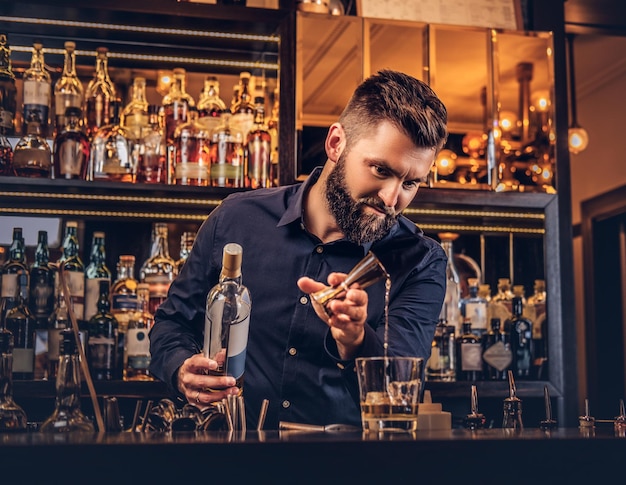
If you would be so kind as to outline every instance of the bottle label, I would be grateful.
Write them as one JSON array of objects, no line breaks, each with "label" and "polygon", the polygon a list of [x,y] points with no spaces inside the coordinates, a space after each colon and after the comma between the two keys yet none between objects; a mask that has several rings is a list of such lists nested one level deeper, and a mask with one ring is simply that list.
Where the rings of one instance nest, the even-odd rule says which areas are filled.
[{"label": "bottle label", "polygon": [[461,367],[462,371],[482,371],[482,364],[481,345],[474,343],[461,343]]},{"label": "bottle label", "polygon": [[127,364],[127,369],[140,370],[144,371],[149,369],[151,359],[149,355],[148,356],[144,355],[138,355],[130,356],[129,354]]},{"label": "bottle label", "polygon": [[0,126],[1,128],[9,130],[13,128],[13,122],[15,114],[7,109],[3,108],[4,109],[0,109]]},{"label": "bottle label", "polygon": [[89,361],[92,368],[103,370],[111,370],[115,368],[115,338],[90,336],[88,340],[89,350]]},{"label": "bottle label", "polygon": [[499,371],[502,371],[510,367],[512,360],[512,353],[510,347],[501,341],[498,341],[483,352],[483,360],[489,365]]},{"label": "bottle label", "polygon": [[[23,84],[23,88],[24,90],[23,95],[25,114],[32,104],[32,108],[36,108],[45,107],[45,113],[41,113],[42,117],[39,119],[42,121],[47,120],[48,108],[50,106],[51,96],[51,85],[48,83],[35,80],[26,80]],[[28,121],[27,117],[24,119]]]},{"label": "bottle label", "polygon": [[14,348],[13,353],[13,369],[12,369],[14,373],[20,372],[21,373],[32,373],[34,370],[34,348],[23,349],[21,348]]},{"label": "bottle label", "polygon": [[14,298],[17,293],[18,283],[18,273],[7,273],[2,275],[1,283],[2,287],[1,292],[1,298]]},{"label": "bottle label", "polygon": [[78,94],[67,92],[62,92],[55,95],[55,112],[56,116],[64,116],[65,112],[68,107],[81,107],[81,96]]},{"label": "bottle label", "polygon": [[472,327],[473,330],[487,331],[487,307],[486,303],[480,302],[465,302],[465,316],[471,319]]},{"label": "bottle label", "polygon": [[136,310],[137,308],[137,294],[114,294],[112,298],[112,312],[114,313],[119,311]]},{"label": "bottle label", "polygon": [[150,356],[150,343],[148,334],[149,330],[144,328],[128,328],[126,332],[126,352],[130,367],[136,367],[134,366],[130,366],[130,359],[134,357],[145,356]]},{"label": "bottle label", "polygon": [[84,315],[84,292],[85,286],[84,273],[76,271],[67,271],[65,273],[66,277],[72,304],[72,309],[76,318],[79,319]]},{"label": "bottle label", "polygon": [[97,305],[99,299],[100,293],[100,281],[109,281],[108,278],[90,278],[85,280],[84,314],[84,320],[89,321],[93,315],[94,315],[98,312]]},{"label": "bottle label", "polygon": [[230,335],[227,354],[226,373],[238,379],[244,374],[249,326],[249,312],[247,317],[238,323],[230,325]]},{"label": "bottle label", "polygon": [[168,275],[149,275],[144,278],[145,283],[149,284],[150,298],[165,298],[169,289],[171,283],[170,279]]},{"label": "bottle label", "polygon": [[251,131],[254,126],[254,113],[235,113],[231,118],[230,122],[232,127],[237,130],[241,133],[244,140],[246,139],[249,131]]},{"label": "bottle label", "polygon": [[193,180],[198,181],[208,181],[209,177],[209,169],[208,165],[203,164],[199,163],[188,163],[180,163],[176,165],[175,172],[175,177],[177,182]]},{"label": "bottle label", "polygon": [[31,287],[30,296],[31,306],[35,317],[39,318],[48,317],[52,311],[55,303],[51,297],[53,295],[54,289],[52,285],[47,283],[45,277],[35,282],[34,286]]}]

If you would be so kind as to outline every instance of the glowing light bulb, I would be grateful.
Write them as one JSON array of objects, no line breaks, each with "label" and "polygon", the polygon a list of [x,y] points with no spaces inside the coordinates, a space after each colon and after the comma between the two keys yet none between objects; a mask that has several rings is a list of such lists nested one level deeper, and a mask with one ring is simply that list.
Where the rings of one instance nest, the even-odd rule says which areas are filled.
[{"label": "glowing light bulb", "polygon": [[448,149],[442,149],[439,153],[435,161],[435,165],[438,174],[442,176],[446,176],[451,174],[456,170],[456,165],[457,155],[452,151]]},{"label": "glowing light bulb", "polygon": [[586,130],[583,128],[578,126],[574,126],[568,129],[568,139],[569,151],[572,153],[577,154],[583,151],[587,148],[589,141],[589,137]]},{"label": "glowing light bulb", "polygon": [[514,112],[510,111],[502,111],[500,114],[500,126],[504,135],[510,134],[517,127],[518,121],[518,116]]}]

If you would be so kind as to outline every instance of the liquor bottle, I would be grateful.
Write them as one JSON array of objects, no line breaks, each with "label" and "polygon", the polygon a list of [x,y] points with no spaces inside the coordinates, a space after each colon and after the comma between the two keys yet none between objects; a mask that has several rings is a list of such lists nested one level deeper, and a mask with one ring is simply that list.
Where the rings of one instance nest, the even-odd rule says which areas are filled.
[{"label": "liquor bottle", "polygon": [[119,362],[117,357],[118,347],[118,322],[110,312],[109,289],[111,284],[106,279],[99,281],[99,297],[97,305],[97,313],[91,317],[88,323],[88,331],[89,335],[88,340],[88,356],[92,378],[95,380],[111,380],[119,378],[120,370],[117,366]]},{"label": "liquor bottle", "polygon": [[15,133],[15,120],[17,105],[17,89],[15,83],[15,76],[12,70],[10,54],[11,55],[10,49],[7,42],[7,37],[4,33],[0,35],[0,133],[12,137]]},{"label": "liquor bottle", "polygon": [[118,322],[118,362],[118,367],[123,369],[125,365],[123,361],[124,357],[124,349],[127,329],[130,318],[137,309],[138,303],[137,292],[138,282],[134,277],[135,256],[131,255],[120,255],[116,269],[116,278],[111,288],[111,312]]},{"label": "liquor bottle", "polygon": [[270,174],[271,186],[275,187],[279,186],[279,148],[278,144],[279,138],[279,114],[280,110],[279,99],[279,89],[277,86],[274,91],[274,95],[270,119],[267,121],[268,132],[270,133],[271,141],[271,161]]},{"label": "liquor bottle", "polygon": [[219,91],[219,82],[216,76],[207,76],[204,82],[204,86],[199,98],[197,106],[199,123],[210,133],[213,129],[219,125],[221,114],[227,109],[224,101],[220,98]]},{"label": "liquor bottle", "polygon": [[512,301],[513,315],[509,325],[509,329],[511,341],[511,348],[513,355],[512,370],[515,378],[526,379],[530,379],[534,356],[532,336],[532,322],[523,315],[523,304],[522,297],[518,295],[513,297]]},{"label": "liquor bottle", "polygon": [[25,411],[13,400],[13,364],[14,338],[13,334],[2,325],[0,325],[0,433],[7,432],[15,432],[26,431],[27,427],[27,417]]},{"label": "liquor bottle", "polygon": [[229,108],[228,108],[231,115],[234,111],[235,107],[239,101],[240,97],[240,91],[241,85],[237,84],[233,86],[233,91]]},{"label": "liquor bottle", "polygon": [[144,130],[140,142],[136,181],[140,183],[157,184],[164,184],[168,182],[166,156],[166,145],[163,130],[160,121],[159,111],[160,107],[157,105],[148,105],[148,125]]},{"label": "liquor bottle", "polygon": [[436,327],[431,349],[431,354],[427,362],[426,371],[426,379],[429,381],[435,381],[452,382],[456,380],[456,356],[455,327],[447,324],[442,313]]},{"label": "liquor bottle", "polygon": [[185,263],[192,248],[196,236],[196,232],[190,231],[184,231],[181,236],[179,259],[176,263],[177,271],[179,275]]},{"label": "liquor bottle", "polygon": [[19,139],[13,152],[13,168],[17,176],[35,178],[47,178],[50,176],[52,161],[52,153],[49,144],[42,135],[40,122],[31,117],[27,123],[26,134]]},{"label": "liquor bottle", "polygon": [[[71,310],[80,326],[83,321],[84,311],[85,280],[84,275],[85,268],[79,253],[78,226],[75,221],[68,221],[66,224],[66,230],[62,246],[62,253],[58,263],[58,272],[63,271],[63,275],[68,289],[71,302]],[[60,287],[60,281],[58,273],[55,285],[56,289]]]},{"label": "liquor bottle", "polygon": [[57,135],[62,133],[67,123],[66,116],[66,110],[71,107],[80,109],[78,128],[80,125],[80,116],[82,116],[83,86],[76,73],[76,59],[75,50],[76,46],[75,42],[67,41],[64,44],[65,51],[64,56],[64,65],[61,77],[57,81],[54,86],[55,114],[55,131]]},{"label": "liquor bottle", "polygon": [[493,318],[498,318],[506,324],[511,318],[512,314],[512,302],[513,294],[511,290],[510,279],[508,278],[498,278],[497,292],[491,299],[488,305],[488,317],[489,321]]},{"label": "liquor bottle", "polygon": [[234,242],[224,245],[222,267],[218,283],[209,292],[207,296],[206,305],[204,339],[204,355],[218,362],[218,368],[209,372],[214,375],[227,375],[235,377],[237,386],[243,391],[243,383],[251,306],[250,294],[247,288],[242,282],[242,247]]},{"label": "liquor bottle", "polygon": [[128,104],[122,110],[120,118],[121,125],[126,129],[131,139],[138,143],[141,139],[143,130],[148,127],[148,108],[149,104],[146,97],[146,79],[143,77],[136,77],[133,82],[132,91],[132,97]]},{"label": "liquor bottle", "polygon": [[124,380],[132,381],[135,380],[154,380],[149,371],[150,360],[151,358],[150,351],[149,332],[154,323],[154,317],[148,310],[150,289],[149,284],[141,283],[137,287],[138,303],[137,310],[131,314],[126,333],[124,351],[125,355],[124,360]]},{"label": "liquor bottle", "polygon": [[[63,330],[71,327],[63,289],[59,287],[59,290],[55,305],[52,312],[49,317],[48,324],[48,348],[47,371],[48,379],[56,378],[59,362],[59,351],[61,343]],[[82,332],[81,338],[85,345],[84,333]]]},{"label": "liquor bottle", "polygon": [[512,361],[512,355],[509,334],[501,332],[501,321],[497,318],[493,318],[490,323],[490,331],[485,335],[483,347],[484,376],[486,380],[507,380],[507,373],[510,368]]},{"label": "liquor bottle", "polygon": [[94,427],[90,420],[84,415],[80,408],[80,392],[81,388],[79,362],[77,345],[73,331],[69,328],[62,332],[58,370],[55,383],[56,390],[55,407],[54,412],[41,424],[40,433],[94,432]]},{"label": "liquor bottle", "polygon": [[28,273],[28,268],[26,260],[26,254],[23,236],[21,227],[13,227],[12,242],[9,251],[9,259],[3,264],[1,272],[1,296],[3,300],[3,310],[6,312],[16,306],[18,302],[18,289],[19,291],[18,276],[21,273]]},{"label": "liquor bottle", "polygon": [[[15,176],[16,174],[13,165],[13,149],[11,144],[7,137],[2,133],[3,128],[0,128],[0,176]],[[0,118],[3,112],[0,109]],[[0,82],[1,85],[1,79]]]},{"label": "liquor bottle", "polygon": [[168,94],[164,96],[162,103],[165,114],[165,133],[167,144],[174,144],[174,132],[179,125],[188,121],[188,109],[195,106],[195,102],[191,95],[186,92],[186,71],[182,68],[175,68],[173,71],[173,81]]},{"label": "liquor bottle", "polygon": [[86,180],[90,156],[90,143],[88,137],[81,131],[80,122],[82,114],[80,107],[68,107],[63,118],[63,127],[58,131],[54,141],[53,163],[52,172],[52,178],[57,179],[75,179]]},{"label": "liquor bottle", "polygon": [[106,265],[105,232],[98,231],[93,233],[89,265],[85,267],[85,291],[84,320],[89,321],[98,311],[98,303],[100,296],[100,281],[106,281],[110,286],[111,280],[111,272]]},{"label": "liquor bottle", "polygon": [[241,131],[231,125],[231,114],[224,112],[220,118],[220,125],[211,133],[210,158],[211,166],[210,170],[211,186],[218,187],[240,188],[244,186],[244,139]]},{"label": "liquor bottle", "polygon": [[55,300],[54,289],[55,271],[50,265],[49,257],[48,236],[46,230],[40,230],[38,233],[38,242],[35,253],[35,260],[30,269],[30,284],[29,307],[37,322],[37,327],[47,328],[48,319],[54,308]]},{"label": "liquor bottle", "polygon": [[168,241],[168,226],[164,223],[154,223],[153,228],[151,255],[143,264],[140,270],[140,282],[150,284],[149,312],[154,315],[159,305],[166,299],[168,290],[171,283],[177,275],[176,264],[174,260],[170,257]]},{"label": "liquor bottle", "polygon": [[547,296],[545,284],[545,280],[541,279],[536,279],[533,286],[534,293],[528,299],[525,308],[525,316],[531,320],[533,324],[533,346],[535,354],[535,365],[540,373],[546,364],[548,356],[547,337],[547,315],[546,310]]},{"label": "liquor bottle", "polygon": [[119,112],[121,107],[120,103],[112,100],[110,107],[109,123],[99,127],[92,139],[90,153],[90,180],[107,181],[134,182],[136,170],[132,153],[133,148],[129,133],[120,124]]},{"label": "liquor bottle", "polygon": [[253,127],[254,123],[255,109],[252,98],[252,78],[250,73],[245,71],[240,73],[239,86],[239,98],[232,108],[232,118],[230,122],[233,127],[242,133],[243,140],[246,140],[249,132]]},{"label": "liquor bottle", "polygon": [[460,300],[461,296],[460,281],[459,275],[454,262],[453,241],[457,239],[459,234],[449,233],[438,233],[441,243],[448,259],[446,270],[446,291],[444,301],[446,312],[445,317],[449,325],[454,325],[457,332],[457,336],[461,334],[462,319],[460,311]]},{"label": "liquor bottle", "polygon": [[472,332],[471,323],[470,319],[466,318],[462,325],[462,331],[461,335],[457,337],[456,341],[457,345],[457,368],[456,377],[457,381],[476,381],[482,379],[483,362],[482,361],[482,339]]},{"label": "liquor bottle", "polygon": [[188,120],[176,127],[174,134],[174,179],[176,185],[208,186],[211,163],[209,154],[210,150],[211,135],[202,125],[198,123],[197,110],[193,107],[188,108]]},{"label": "liquor bottle", "polygon": [[255,97],[255,113],[254,124],[247,137],[247,156],[248,158],[246,180],[246,186],[253,189],[272,186],[270,172],[272,147],[270,134],[265,123],[264,113],[265,109],[265,99],[262,95]]},{"label": "liquor bottle", "polygon": [[34,333],[36,322],[34,317],[28,307],[29,281],[29,274],[25,271],[18,272],[18,282],[17,305],[6,312],[5,322],[6,328],[14,335],[13,366],[13,376],[16,379],[27,380],[32,380],[34,376],[34,362],[35,358],[34,349]]},{"label": "liquor bottle", "polygon": [[108,48],[99,46],[96,50],[96,66],[94,78],[89,82],[85,91],[83,112],[85,116],[85,132],[91,140],[99,128],[110,124],[110,103],[116,99],[116,92],[115,87],[109,76],[108,69]]},{"label": "liquor bottle", "polygon": [[42,43],[34,42],[33,47],[30,67],[24,72],[23,79],[23,133],[28,133],[28,124],[32,122],[38,123],[40,127],[40,135],[45,139],[49,134],[49,120],[51,101],[51,79],[49,74],[45,69],[45,63]]},{"label": "liquor bottle", "polygon": [[460,302],[461,314],[463,318],[469,318],[472,323],[472,331],[482,338],[488,331],[487,322],[487,301],[478,295],[479,286],[478,285],[478,278],[468,278],[468,284],[469,294],[466,298],[462,298]]}]

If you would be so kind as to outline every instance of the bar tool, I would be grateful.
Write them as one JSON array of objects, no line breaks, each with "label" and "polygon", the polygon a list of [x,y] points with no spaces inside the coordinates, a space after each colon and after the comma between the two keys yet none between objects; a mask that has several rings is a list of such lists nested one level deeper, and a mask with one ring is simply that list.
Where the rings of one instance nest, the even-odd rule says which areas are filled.
[{"label": "bar tool", "polygon": [[478,412],[478,404],[477,389],[476,385],[471,385],[471,413],[467,415],[464,420],[464,425],[466,429],[473,430],[480,429],[484,428],[486,420],[485,416]]},{"label": "bar tool", "polygon": [[579,428],[583,429],[584,428],[595,428],[595,418],[589,414],[589,401],[586,397],[585,402],[585,415],[579,417]]},{"label": "bar tool", "polygon": [[619,406],[619,415],[614,418],[614,428],[616,436],[622,437],[626,437],[626,411],[623,399],[620,399]]},{"label": "bar tool", "polygon": [[509,392],[509,396],[504,399],[503,412],[503,421],[502,428],[514,429],[519,431],[523,430],[522,413],[522,401],[516,395],[516,387],[512,371],[508,370]]},{"label": "bar tool", "polygon": [[554,429],[558,427],[557,421],[552,417],[552,411],[550,398],[549,391],[547,385],[544,385],[544,395],[545,415],[545,419],[540,422],[540,429],[545,430],[549,430]]}]

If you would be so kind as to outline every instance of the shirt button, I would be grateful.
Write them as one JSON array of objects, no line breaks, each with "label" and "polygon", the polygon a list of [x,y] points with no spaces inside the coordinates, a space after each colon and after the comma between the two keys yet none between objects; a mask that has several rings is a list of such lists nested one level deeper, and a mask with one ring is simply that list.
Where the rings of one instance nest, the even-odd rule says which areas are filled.
[{"label": "shirt button", "polygon": [[302,296],[300,299],[300,303],[304,305],[306,305],[308,302],[308,297],[306,296]]},{"label": "shirt button", "polygon": [[325,249],[321,246],[317,246],[316,248],[316,252],[319,254],[323,252],[324,250]]},{"label": "shirt button", "polygon": [[292,347],[288,351],[290,355],[293,356],[297,354],[297,352],[296,348]]},{"label": "shirt button", "polygon": [[285,408],[285,409],[290,407],[290,402],[288,400],[284,400],[282,403],[283,408]]}]

